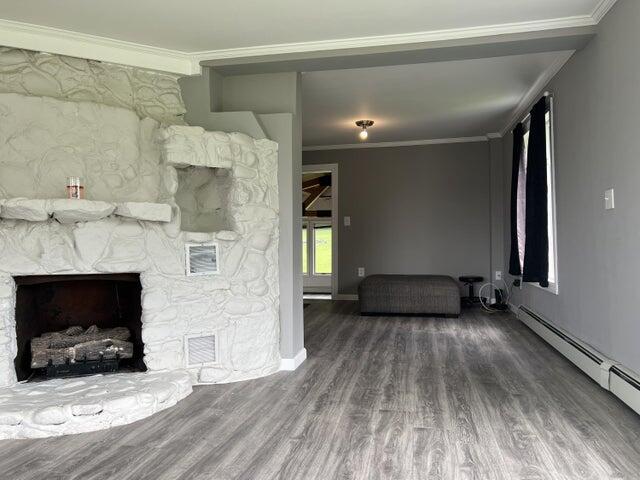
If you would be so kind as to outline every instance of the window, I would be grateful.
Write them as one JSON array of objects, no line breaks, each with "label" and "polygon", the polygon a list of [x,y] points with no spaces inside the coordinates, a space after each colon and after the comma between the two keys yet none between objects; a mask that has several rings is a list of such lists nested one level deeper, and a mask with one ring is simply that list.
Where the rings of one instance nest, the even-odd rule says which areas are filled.
[{"label": "window", "polygon": [[332,272],[332,228],[331,224],[316,224],[313,225],[313,235],[314,249],[313,253],[314,265],[314,275],[330,275]]},{"label": "window", "polygon": [[[543,289],[558,293],[557,270],[557,254],[555,196],[555,172],[553,155],[554,151],[553,144],[553,97],[547,97],[547,108],[545,116],[546,142],[547,200],[548,259],[548,280],[549,286]],[[523,122],[524,128],[522,160],[519,168],[517,194],[518,198],[517,205],[517,220],[518,252],[521,269],[524,263],[525,243],[526,178],[529,144],[529,133],[530,119],[526,118]]]}]

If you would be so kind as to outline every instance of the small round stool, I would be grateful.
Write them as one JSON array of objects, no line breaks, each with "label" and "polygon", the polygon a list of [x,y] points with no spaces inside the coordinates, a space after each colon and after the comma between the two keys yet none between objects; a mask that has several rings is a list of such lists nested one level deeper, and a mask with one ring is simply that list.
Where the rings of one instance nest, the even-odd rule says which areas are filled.
[{"label": "small round stool", "polygon": [[459,279],[468,289],[468,297],[463,297],[462,300],[463,305],[468,306],[472,306],[480,300],[475,296],[474,291],[474,284],[481,282],[485,279],[480,276],[460,276]]}]

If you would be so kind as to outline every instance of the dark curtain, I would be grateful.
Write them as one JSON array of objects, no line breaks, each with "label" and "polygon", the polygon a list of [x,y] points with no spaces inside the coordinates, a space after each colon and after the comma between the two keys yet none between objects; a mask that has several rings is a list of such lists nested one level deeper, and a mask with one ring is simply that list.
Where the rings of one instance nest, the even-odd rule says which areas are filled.
[{"label": "dark curtain", "polygon": [[521,276],[521,265],[519,251],[518,220],[518,196],[519,174],[521,167],[524,143],[524,136],[525,132],[523,124],[519,123],[513,131],[513,151],[511,183],[511,245],[509,267],[509,274],[516,276]]},{"label": "dark curtain", "polygon": [[526,182],[525,252],[524,254],[523,281],[538,283],[544,287],[548,287],[548,257],[549,253],[548,236],[548,219],[547,215],[548,207],[547,168],[547,143],[545,117],[547,109],[547,100],[545,96],[536,104],[531,112],[527,159]]}]

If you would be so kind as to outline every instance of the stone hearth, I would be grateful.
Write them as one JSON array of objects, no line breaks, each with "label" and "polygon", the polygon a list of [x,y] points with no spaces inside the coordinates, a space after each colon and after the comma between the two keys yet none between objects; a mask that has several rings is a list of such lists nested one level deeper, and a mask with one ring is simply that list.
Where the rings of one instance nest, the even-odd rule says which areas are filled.
[{"label": "stone hearth", "polygon": [[192,392],[192,383],[186,371],[166,371],[164,372],[134,373],[107,375],[98,375],[73,379],[54,379],[49,381],[20,384],[0,389],[0,438],[35,438],[89,432],[126,424],[142,419],[174,405]]}]

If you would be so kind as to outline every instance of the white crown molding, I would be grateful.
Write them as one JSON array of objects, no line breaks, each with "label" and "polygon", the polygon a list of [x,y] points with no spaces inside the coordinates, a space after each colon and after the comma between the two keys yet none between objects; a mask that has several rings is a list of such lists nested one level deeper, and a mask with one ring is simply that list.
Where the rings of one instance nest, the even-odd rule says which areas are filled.
[{"label": "white crown molding", "polygon": [[618,0],[601,0],[596,7],[592,13],[592,18],[597,25],[606,15]]},{"label": "white crown molding", "polygon": [[559,52],[558,57],[541,75],[521,99],[518,105],[514,111],[509,121],[500,134],[502,136],[506,135],[510,129],[526,115],[526,112],[536,100],[547,85],[557,74],[573,55],[575,50]]},{"label": "white crown molding", "polygon": [[48,27],[4,20],[0,19],[0,45],[6,46],[101,61],[184,75],[200,74],[201,70],[198,62],[194,60],[193,56],[187,53],[96,36]]},{"label": "white crown molding", "polygon": [[355,149],[378,148],[401,147],[416,146],[465,143],[484,142],[488,141],[488,136],[476,136],[474,137],[464,137],[421,140],[384,142],[372,143],[360,143],[352,144],[330,145],[306,146],[301,149],[304,151],[313,151],[336,150]]},{"label": "white crown molding", "polygon": [[543,20],[483,26],[388,35],[360,37],[309,42],[299,42],[193,52],[188,52],[161,48],[50,27],[0,19],[0,45],[96,60],[185,75],[201,74],[200,61],[262,56],[366,48],[457,40],[590,26],[597,25],[617,0],[601,0],[591,15],[585,15]]},{"label": "white crown molding", "polygon": [[559,29],[592,26],[596,24],[592,16],[586,15],[544,20],[452,29],[447,29],[413,33],[372,36],[309,42],[303,42],[224,49],[197,52],[193,54],[200,62],[204,61],[263,56],[365,48],[424,43],[475,38],[531,32],[536,32]]}]

